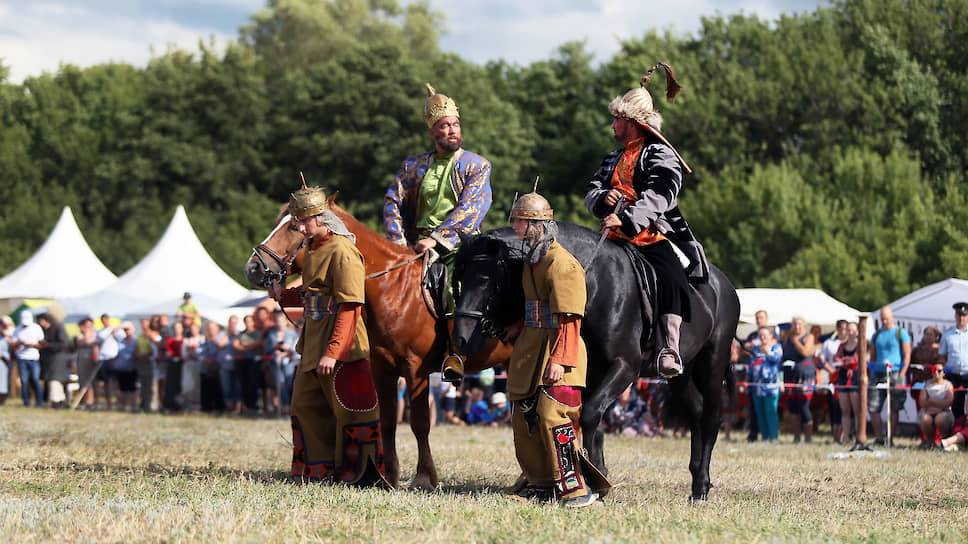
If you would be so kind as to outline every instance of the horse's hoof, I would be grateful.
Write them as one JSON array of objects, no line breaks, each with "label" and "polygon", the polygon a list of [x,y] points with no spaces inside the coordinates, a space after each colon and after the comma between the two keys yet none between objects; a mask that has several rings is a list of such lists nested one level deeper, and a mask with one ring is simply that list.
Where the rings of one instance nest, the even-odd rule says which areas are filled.
[{"label": "horse's hoof", "polygon": [[704,494],[691,496],[689,500],[690,504],[704,503],[708,500],[708,496],[705,492]]},{"label": "horse's hoof", "polygon": [[410,490],[432,492],[436,490],[437,486],[433,484],[429,476],[423,475],[417,475],[412,479],[410,486]]}]

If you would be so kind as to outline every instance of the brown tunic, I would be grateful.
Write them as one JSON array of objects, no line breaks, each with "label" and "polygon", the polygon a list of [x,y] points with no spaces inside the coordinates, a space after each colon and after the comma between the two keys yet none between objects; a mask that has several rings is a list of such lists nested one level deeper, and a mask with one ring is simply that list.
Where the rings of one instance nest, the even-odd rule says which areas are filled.
[{"label": "brown tunic", "polygon": [[[548,302],[552,315],[565,314],[583,315],[586,302],[586,291],[584,270],[575,258],[555,241],[551,245],[546,255],[536,265],[524,267],[522,281],[526,300]],[[559,333],[558,328],[543,328],[525,327],[515,343],[508,370],[508,394],[511,401],[524,399],[532,396],[540,385],[555,342]],[[560,386],[585,387],[587,355],[584,343],[579,337],[576,359],[573,366],[566,366],[562,379],[553,385]]]},{"label": "brown tunic", "polygon": [[[336,235],[314,250],[307,251],[303,265],[303,289],[309,294],[325,295],[334,297],[338,303],[364,303],[364,285],[365,273],[363,257],[353,243],[345,237]],[[296,346],[296,351],[302,355],[298,372],[309,372],[315,369],[328,348],[336,321],[336,314],[327,314],[318,319],[306,318],[303,332]],[[369,346],[367,334],[361,315],[358,314],[353,344],[344,360],[353,361],[369,358]]]}]

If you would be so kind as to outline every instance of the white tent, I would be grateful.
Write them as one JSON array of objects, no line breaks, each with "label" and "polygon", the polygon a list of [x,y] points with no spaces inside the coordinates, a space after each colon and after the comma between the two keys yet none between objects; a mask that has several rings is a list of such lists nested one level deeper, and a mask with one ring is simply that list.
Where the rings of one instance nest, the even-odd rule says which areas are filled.
[{"label": "white tent", "polygon": [[251,292],[233,280],[217,265],[204,248],[191,226],[183,207],[179,205],[167,229],[155,246],[141,261],[121,276],[115,283],[103,290],[85,297],[62,300],[62,304],[69,315],[109,313],[113,315],[126,315],[156,313],[173,313],[181,301],[184,292],[191,292],[195,303],[203,314],[206,308],[221,308],[251,296]]},{"label": "white tent", "polygon": [[864,313],[845,304],[817,289],[779,289],[752,288],[748,289],[737,289],[741,306],[740,323],[755,324],[755,313],[760,310],[765,310],[768,314],[770,324],[788,323],[796,315],[803,316],[809,326],[819,325],[825,333],[833,329],[837,320],[857,321],[859,316]]},{"label": "white tent", "polygon": [[[911,333],[915,345],[919,341],[924,329],[929,326],[933,326],[942,331],[954,326],[954,312],[952,305],[957,302],[968,302],[968,281],[951,278],[937,283],[926,286],[888,304],[892,309],[895,316],[895,320]],[[880,309],[870,312],[871,321],[880,322],[879,313]]]},{"label": "white tent", "polygon": [[57,223],[45,242],[27,261],[0,281],[0,299],[27,298],[56,299],[81,296],[99,291],[114,283],[118,279],[93,253],[77,226],[69,207],[64,207]]}]

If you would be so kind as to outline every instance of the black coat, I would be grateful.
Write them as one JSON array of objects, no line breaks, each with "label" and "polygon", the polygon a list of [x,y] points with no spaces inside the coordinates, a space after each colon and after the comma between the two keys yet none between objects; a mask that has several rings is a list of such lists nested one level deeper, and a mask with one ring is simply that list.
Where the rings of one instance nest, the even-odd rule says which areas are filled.
[{"label": "black coat", "polygon": [[45,381],[57,380],[66,383],[69,378],[66,349],[69,343],[69,339],[65,329],[61,323],[53,323],[44,330],[44,339],[47,345],[40,349],[41,363],[41,379]]},{"label": "black coat", "polygon": [[[678,196],[682,186],[682,162],[674,148],[654,136],[647,141],[640,154],[634,174],[633,185],[639,199],[630,203],[618,216],[622,223],[622,232],[631,237],[653,224],[690,259],[690,264],[685,273],[691,283],[706,283],[710,274],[704,251],[678,208]],[[604,204],[605,196],[611,188],[611,177],[624,152],[623,148],[607,154],[587,186],[585,200],[586,208],[597,217],[602,218],[613,212]]]}]

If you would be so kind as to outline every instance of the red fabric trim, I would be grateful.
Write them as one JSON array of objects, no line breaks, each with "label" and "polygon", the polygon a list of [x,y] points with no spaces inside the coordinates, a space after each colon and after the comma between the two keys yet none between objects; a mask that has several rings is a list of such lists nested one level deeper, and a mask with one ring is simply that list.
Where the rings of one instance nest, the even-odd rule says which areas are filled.
[{"label": "red fabric trim", "polygon": [[573,408],[581,406],[582,401],[581,396],[581,389],[573,386],[550,386],[545,388],[546,393],[553,399],[560,403]]},{"label": "red fabric trim", "polygon": [[311,242],[309,247],[310,251],[315,251],[331,238],[333,236],[333,232],[329,231],[327,235],[319,238],[320,239],[313,238]]}]

